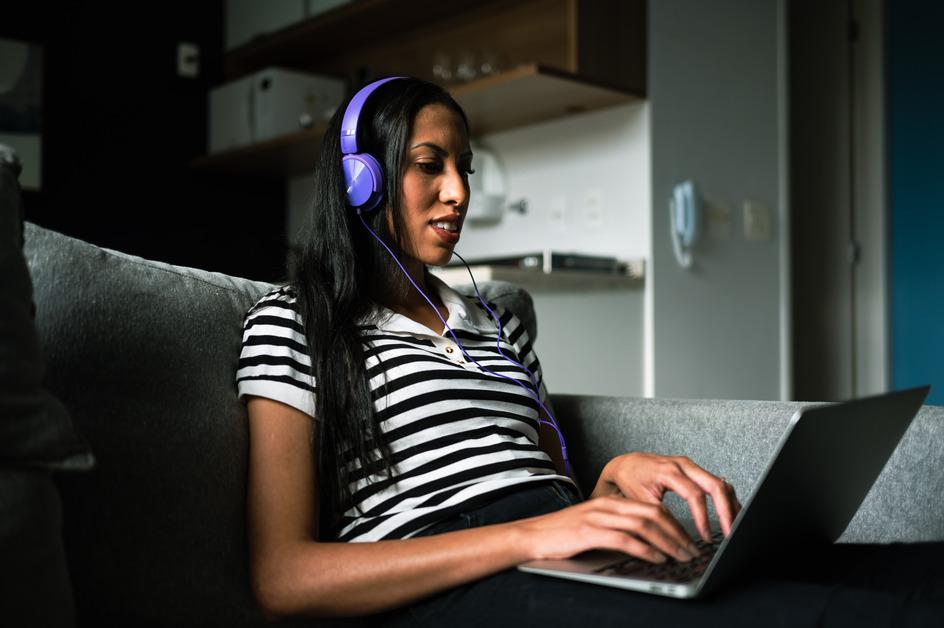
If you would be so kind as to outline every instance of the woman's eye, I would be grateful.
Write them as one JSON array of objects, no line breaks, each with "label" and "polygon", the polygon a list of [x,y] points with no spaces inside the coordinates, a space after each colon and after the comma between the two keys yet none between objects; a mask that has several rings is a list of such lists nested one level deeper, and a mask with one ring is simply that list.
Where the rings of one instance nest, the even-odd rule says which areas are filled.
[{"label": "woman's eye", "polygon": [[418,166],[423,172],[431,174],[440,172],[442,168],[440,163],[436,162],[418,162]]},{"label": "woman's eye", "polygon": [[[423,172],[427,174],[437,174],[442,172],[444,167],[442,163],[433,161],[435,162],[417,162],[417,167]],[[460,171],[463,176],[467,176],[475,173],[475,170],[469,166],[465,167],[460,167]]]}]

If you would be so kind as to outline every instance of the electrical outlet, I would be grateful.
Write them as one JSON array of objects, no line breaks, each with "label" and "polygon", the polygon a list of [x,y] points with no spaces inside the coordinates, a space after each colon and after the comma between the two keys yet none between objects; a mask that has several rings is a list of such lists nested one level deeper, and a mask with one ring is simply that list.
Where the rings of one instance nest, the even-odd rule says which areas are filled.
[{"label": "electrical outlet", "polygon": [[197,78],[200,73],[200,50],[198,45],[187,42],[179,42],[177,49],[177,72],[178,76],[188,78]]}]

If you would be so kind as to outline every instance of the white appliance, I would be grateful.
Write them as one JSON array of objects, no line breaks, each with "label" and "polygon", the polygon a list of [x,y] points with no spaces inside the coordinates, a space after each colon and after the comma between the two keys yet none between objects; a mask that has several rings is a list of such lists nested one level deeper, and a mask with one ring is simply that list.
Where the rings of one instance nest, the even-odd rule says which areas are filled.
[{"label": "white appliance", "polygon": [[344,81],[331,77],[310,74],[272,67],[213,89],[209,94],[208,146],[210,154],[278,137],[310,126],[331,117],[343,100],[345,91]]},{"label": "white appliance", "polygon": [[494,151],[480,144],[473,144],[471,148],[473,152],[473,169],[475,173],[470,176],[470,190],[471,198],[466,217],[466,221],[473,224],[485,225],[499,223],[502,219],[505,207],[507,191],[507,179],[504,167]]}]

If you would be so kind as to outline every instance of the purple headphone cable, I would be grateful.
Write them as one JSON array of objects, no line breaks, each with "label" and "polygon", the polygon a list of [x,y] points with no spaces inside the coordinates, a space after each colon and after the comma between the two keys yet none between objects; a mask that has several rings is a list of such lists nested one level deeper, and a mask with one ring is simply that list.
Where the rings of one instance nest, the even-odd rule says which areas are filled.
[{"label": "purple headphone cable", "polygon": [[551,426],[557,433],[567,474],[573,479],[573,471],[569,461],[566,445],[562,434],[552,414],[541,400],[537,390],[536,377],[527,367],[506,355],[500,345],[502,334],[502,325],[500,319],[487,304],[482,297],[467,262],[457,253],[453,252],[463,263],[468,271],[477,296],[479,300],[498,325],[498,335],[496,343],[499,354],[507,360],[520,367],[529,374],[532,386],[529,388],[516,379],[493,371],[483,366],[468,353],[446,321],[442,317],[437,308],[404,268],[388,245],[371,229],[364,219],[362,214],[358,211],[358,216],[364,226],[388,252],[410,282],[419,292],[442,322],[466,358],[477,365],[480,369],[493,375],[509,380],[524,389],[538,404],[550,421],[545,420],[538,416],[538,423]]}]

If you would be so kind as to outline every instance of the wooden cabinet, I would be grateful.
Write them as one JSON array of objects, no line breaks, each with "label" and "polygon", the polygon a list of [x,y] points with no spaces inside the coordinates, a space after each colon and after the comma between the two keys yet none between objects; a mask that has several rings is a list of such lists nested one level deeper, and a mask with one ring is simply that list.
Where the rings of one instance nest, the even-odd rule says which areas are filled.
[{"label": "wooden cabinet", "polygon": [[[224,63],[228,81],[273,65],[346,78],[353,86],[362,78],[400,73],[438,82],[432,66],[437,54],[453,58],[465,52],[474,54],[489,50],[500,70],[465,82],[447,85],[467,113],[474,136],[644,98],[646,89],[646,0],[437,0],[357,0],[228,52]],[[325,124],[316,127],[255,145],[199,158],[193,164],[196,168],[284,177],[311,171]]]}]

